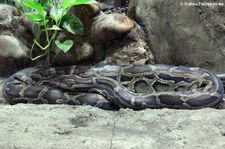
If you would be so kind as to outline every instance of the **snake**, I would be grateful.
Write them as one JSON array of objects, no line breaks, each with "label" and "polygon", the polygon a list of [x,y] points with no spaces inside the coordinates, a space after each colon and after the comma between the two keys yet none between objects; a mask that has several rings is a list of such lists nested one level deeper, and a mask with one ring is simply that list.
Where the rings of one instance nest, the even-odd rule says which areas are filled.
[{"label": "snake", "polygon": [[88,105],[97,107],[108,110],[117,110],[121,108],[128,108],[136,110],[140,110],[148,108],[164,108],[187,109],[197,109],[209,107],[217,107],[219,103],[223,100],[225,77],[225,73],[215,73],[199,67],[175,66],[160,64],[156,64],[154,65],[115,65],[93,66],[81,66],[77,65],[58,67],[33,67],[25,69],[15,73],[5,81],[2,92],[3,97],[11,104],[23,103],[44,104],[57,104],[80,105]]}]

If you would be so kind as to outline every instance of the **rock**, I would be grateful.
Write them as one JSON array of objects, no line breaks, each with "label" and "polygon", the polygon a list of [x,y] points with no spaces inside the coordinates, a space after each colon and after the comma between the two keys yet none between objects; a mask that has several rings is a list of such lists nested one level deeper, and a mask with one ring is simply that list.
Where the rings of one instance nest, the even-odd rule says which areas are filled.
[{"label": "rock", "polygon": [[101,10],[98,4],[84,4],[86,5],[81,5],[75,6],[70,9],[70,12],[76,15],[81,21],[84,27],[85,35],[86,36],[88,36],[89,35],[91,31],[91,27],[94,21],[94,18],[99,15]]},{"label": "rock", "polygon": [[105,14],[116,13],[127,14],[127,9],[128,11],[127,3],[126,6],[123,6],[117,7],[114,5],[109,5],[105,3],[99,3],[99,5],[101,9]]},{"label": "rock", "polygon": [[69,11],[76,14],[82,20],[85,30],[85,35],[83,36],[72,35],[67,33],[62,33],[58,36],[58,40],[63,41],[70,39],[74,41],[75,43],[71,50],[65,54],[61,53],[58,55],[54,62],[55,65],[66,65],[79,64],[89,60],[88,64],[93,63],[93,57],[96,63],[101,64],[116,64],[120,65],[124,64],[145,64],[149,62],[154,64],[154,58],[152,54],[148,45],[146,44],[144,32],[141,27],[128,17],[126,15],[117,13],[105,14],[99,11],[99,7],[96,5],[82,5],[73,8]]},{"label": "rock", "polygon": [[100,64],[105,65],[105,64],[122,65],[131,65],[129,64],[142,65],[149,63],[154,64],[154,57],[150,49],[145,40],[144,34],[141,27],[137,24],[135,22],[135,27],[131,29],[131,31],[121,38],[116,39],[109,42],[105,42],[104,48],[105,53],[103,52],[105,55],[105,60],[101,61]]},{"label": "rock", "polygon": [[126,33],[127,33],[134,27],[134,23],[132,19],[131,19],[125,15],[117,13],[108,14],[108,15],[101,13],[96,19],[92,26],[92,35],[91,35],[95,42],[99,42],[108,41],[119,38],[120,37]]},{"label": "rock", "polygon": [[2,91],[4,83],[6,79],[1,77],[0,78],[0,102],[1,106],[3,104],[8,104],[8,103],[4,98],[2,94]]},{"label": "rock", "polygon": [[[86,60],[89,58],[94,57],[96,63],[104,65],[105,64],[116,64],[120,65],[124,64],[146,64],[147,62],[154,63],[154,58],[148,46],[145,41],[145,37],[144,32],[141,27],[128,17],[126,15],[117,13],[105,14],[101,12],[100,14],[96,16],[94,21],[91,26],[91,34],[82,39],[83,38],[70,37],[77,41],[84,42],[89,45],[90,48],[84,52],[79,53],[79,51],[84,51],[73,47],[72,54],[74,51],[78,52],[82,60]],[[73,59],[76,61],[74,57],[66,58],[67,59]],[[82,59],[82,55],[87,55],[85,56]],[[86,7],[89,8],[91,7]],[[59,56],[62,57],[64,56]]]},{"label": "rock", "polygon": [[54,55],[56,54],[55,60],[53,61],[53,65],[58,66],[74,65],[80,63],[84,61],[89,61],[87,60],[92,59],[94,52],[93,47],[87,42],[82,42],[80,43],[75,43],[73,47],[66,53],[64,53],[58,49],[57,49],[55,54]]},{"label": "rock", "polygon": [[13,57],[16,59],[23,57],[24,58],[28,58],[28,53],[29,49],[24,45],[22,44],[20,40],[18,40],[15,36],[11,35],[4,35],[4,34],[0,36],[0,42],[1,52],[0,54],[2,58],[6,58]]},{"label": "rock", "polygon": [[[225,10],[223,6],[181,6],[179,2],[172,1],[168,0],[147,0],[143,1],[131,0],[129,5],[128,16],[132,18],[143,26],[147,34],[147,38],[148,42],[151,46],[151,49],[155,57],[156,63],[162,63],[176,65],[182,65],[197,66],[207,68],[207,69],[220,71],[225,69],[224,61],[225,57],[225,50],[224,46],[225,40]],[[217,0],[214,2],[222,2]]]},{"label": "rock", "polygon": [[80,48],[76,49],[77,55],[78,57],[76,58],[80,61],[82,61],[90,58],[93,57],[93,51],[94,53],[93,48],[89,43],[83,43]]},{"label": "rock", "polygon": [[154,58],[151,52],[149,47],[146,43],[145,38],[145,34],[142,28],[130,18],[123,14],[115,13],[109,14],[105,14],[101,13],[96,19],[92,26],[92,33],[89,40],[93,46],[95,54],[95,59],[96,63],[103,65],[108,64],[120,65],[137,64],[142,65],[148,63],[154,63]]},{"label": "rock", "polygon": [[[29,52],[32,42],[33,37],[30,26],[26,26],[29,24],[28,23],[24,18],[24,17],[20,15],[15,7],[9,5],[1,4],[0,5],[0,29],[1,27],[0,34],[0,76],[3,76],[9,74],[13,72],[20,67],[25,64],[30,64],[29,53]],[[7,64],[7,66],[4,65]]]},{"label": "rock", "polygon": [[99,0],[99,2],[109,5],[116,7],[122,7],[127,6],[130,0]]}]

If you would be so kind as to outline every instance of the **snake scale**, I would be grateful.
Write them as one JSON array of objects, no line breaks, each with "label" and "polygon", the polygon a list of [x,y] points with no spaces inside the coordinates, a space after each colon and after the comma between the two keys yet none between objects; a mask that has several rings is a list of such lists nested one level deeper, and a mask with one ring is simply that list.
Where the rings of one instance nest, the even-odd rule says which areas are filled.
[{"label": "snake scale", "polygon": [[34,67],[25,69],[16,73],[7,79],[4,85],[2,93],[6,100],[12,104],[21,103],[32,103],[39,104],[43,103],[54,104],[85,105],[90,105],[104,109],[115,110],[121,108],[131,108],[137,110],[148,108],[161,108],[165,107],[169,108],[196,109],[207,107],[215,107],[222,100],[224,91],[223,84],[225,77],[224,73],[217,74],[201,68],[196,67],[174,66],[158,64],[159,65],[142,65],[120,66],[116,65],[94,66],[72,66],[45,68],[38,68]]}]

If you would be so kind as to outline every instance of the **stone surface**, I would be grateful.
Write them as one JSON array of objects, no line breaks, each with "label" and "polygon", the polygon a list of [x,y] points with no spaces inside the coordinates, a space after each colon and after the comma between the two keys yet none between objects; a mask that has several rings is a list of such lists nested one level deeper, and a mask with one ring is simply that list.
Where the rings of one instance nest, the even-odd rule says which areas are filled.
[{"label": "stone surface", "polygon": [[20,15],[16,8],[12,6],[3,4],[0,4],[0,25],[1,29],[0,32],[1,44],[0,42],[1,51],[0,56],[4,57],[8,57],[21,58],[21,57],[26,58],[28,57],[29,46],[31,46],[33,38],[33,37],[31,29],[31,22],[28,21],[25,17]]},{"label": "stone surface", "polygon": [[[124,14],[115,13],[109,14],[105,14],[99,11],[98,5],[83,5],[72,8],[70,11],[76,14],[80,18],[83,23],[85,31],[85,36],[79,36],[61,32],[57,38],[62,42],[68,39],[74,40],[74,45],[70,51],[65,54],[57,52],[55,53],[59,53],[54,62],[54,64],[58,65],[89,64],[93,64],[93,62],[100,64],[121,64],[119,65],[128,64],[146,64],[147,62],[154,63],[154,58],[152,54],[148,45],[146,44],[144,32],[138,24]],[[57,49],[56,47],[53,49]]]},{"label": "stone surface", "polygon": [[178,149],[176,148],[191,149],[195,148],[202,149],[211,148],[220,149],[225,148],[225,123],[224,119],[225,115],[225,110],[206,109],[198,110],[172,110],[168,109],[152,110],[151,109],[139,111],[135,111],[127,109],[123,109],[119,111],[107,111],[87,106],[79,107],[75,107],[63,105],[28,105],[20,104],[15,106],[5,105],[0,105],[0,119],[1,125],[0,134],[0,148],[8,149],[12,148],[35,149],[43,148],[50,149],[50,148],[59,149],[65,148],[70,149],[78,148],[93,149],[132,149],[130,148],[141,149],[157,148],[164,149]]},{"label": "stone surface", "polygon": [[92,39],[96,42],[108,42],[119,38],[130,31],[131,31],[132,28],[134,28],[134,21],[125,15],[117,13],[108,14],[108,15],[102,13],[97,17],[92,26]]},{"label": "stone surface", "polygon": [[[81,37],[73,36],[66,34],[65,39],[69,37],[77,41],[89,44],[90,50],[86,50],[87,52],[83,52],[79,53],[80,48],[76,46],[66,55],[70,55],[66,59],[70,61],[77,61],[77,58],[75,58],[74,53],[78,53],[81,58],[78,60],[86,61],[92,57],[96,63],[101,64],[117,64],[121,65],[130,64],[139,64],[154,63],[154,58],[151,52],[148,44],[146,44],[144,32],[140,26],[131,19],[124,14],[115,13],[109,14],[104,14],[103,12],[99,12],[98,5],[83,5],[78,7],[73,7],[76,9],[71,9],[71,13],[72,12],[79,15],[78,16],[84,24],[85,32],[86,30],[85,36]],[[64,59],[63,55],[59,56]]]},{"label": "stone surface", "polygon": [[19,14],[15,7],[9,5],[1,4],[0,5],[0,36],[0,76],[3,76],[11,73],[24,65],[26,65],[30,64],[29,55],[29,47],[31,46],[33,37],[32,35],[31,28],[26,24],[29,24],[25,18]]},{"label": "stone surface", "polygon": [[95,62],[102,65],[107,64],[122,65],[135,64],[142,65],[148,63],[154,63],[154,59],[153,55],[150,50],[149,46],[146,42],[145,33],[141,27],[134,21],[125,15],[117,13],[107,14],[102,13],[97,17],[92,26],[91,34],[89,40],[90,43],[93,47],[95,55]]},{"label": "stone surface", "polygon": [[4,98],[2,94],[3,85],[5,80],[5,78],[0,77],[0,104],[7,104],[7,102]]},{"label": "stone surface", "polygon": [[79,43],[75,42],[73,47],[71,48],[69,52],[65,53],[62,52],[58,50],[58,48],[56,48],[57,50],[57,55],[53,63],[53,65],[57,65],[64,66],[71,65],[80,64],[85,61],[88,61],[89,59],[93,59],[93,53],[94,55],[93,47],[87,42],[81,42]]},{"label": "stone surface", "polygon": [[116,7],[123,7],[127,6],[130,0],[98,0],[99,2],[104,3],[108,5],[110,5]]},{"label": "stone surface", "polygon": [[85,4],[87,5],[81,5],[75,6],[70,9],[70,12],[74,14],[80,19],[83,24],[85,33],[85,36],[88,36],[89,35],[91,31],[91,27],[93,23],[95,20],[94,18],[100,14],[101,10],[98,4],[87,4],[89,5]]},{"label": "stone surface", "polygon": [[147,63],[149,63],[153,64],[154,62],[154,57],[149,47],[146,42],[144,35],[145,37],[145,35],[142,29],[139,25],[135,23],[135,27],[130,30],[132,31],[129,32],[121,38],[115,39],[117,40],[112,40],[109,42],[104,42],[104,44],[102,44],[102,47],[97,48],[100,49],[102,48],[102,50],[104,52],[98,51],[100,57],[104,57],[100,54],[105,54],[105,55],[105,59],[99,63],[103,65],[105,64],[122,65],[131,65],[129,64],[143,65]]},{"label": "stone surface", "polygon": [[127,14],[128,7],[129,1],[130,0],[121,0],[123,1],[119,0],[99,0],[98,3],[99,1],[99,5],[102,10],[105,14],[116,13]]},{"label": "stone surface", "polygon": [[[224,47],[225,39],[225,11],[224,6],[184,6],[180,5],[180,1],[162,0],[147,0],[141,1],[135,0],[131,0],[130,2],[128,15],[142,25],[147,33],[148,42],[151,46],[151,49],[155,57],[156,63],[161,63],[177,65],[181,65],[198,66],[206,68],[212,70],[225,70],[224,60],[225,58],[225,45]],[[192,0],[188,0],[184,2],[193,2]],[[213,2],[221,2],[220,0],[216,0]]]}]

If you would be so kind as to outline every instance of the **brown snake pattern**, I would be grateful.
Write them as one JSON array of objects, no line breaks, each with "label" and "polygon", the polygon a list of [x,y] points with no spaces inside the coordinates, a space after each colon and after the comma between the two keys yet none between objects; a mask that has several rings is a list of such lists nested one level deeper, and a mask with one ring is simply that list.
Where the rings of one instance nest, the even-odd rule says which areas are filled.
[{"label": "brown snake pattern", "polygon": [[127,66],[116,66],[110,65],[89,67],[87,66],[70,66],[50,68],[29,68],[16,73],[9,78],[5,83],[3,89],[3,95],[11,104],[22,103],[34,103],[38,104],[42,103],[57,104],[84,105],[90,105],[105,109],[109,109],[130,108],[138,110],[148,108],[159,108],[166,107],[171,108],[194,109],[216,106],[222,99],[224,90],[223,89],[223,85],[220,78],[223,78],[223,73],[217,76],[213,73],[201,68],[195,67],[174,66],[160,65]]}]

